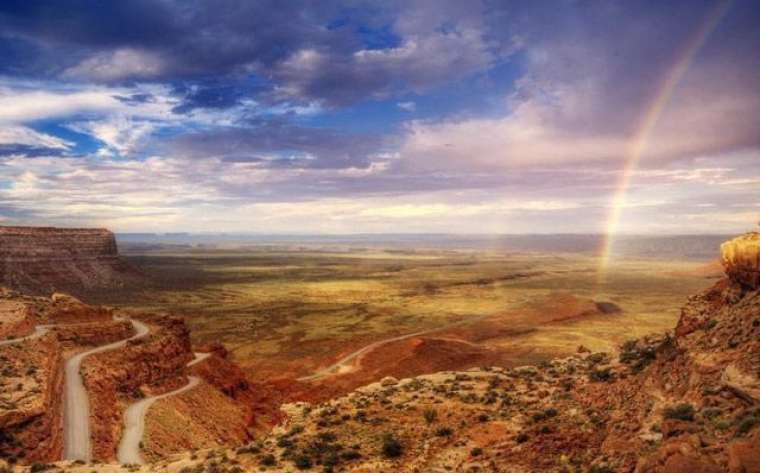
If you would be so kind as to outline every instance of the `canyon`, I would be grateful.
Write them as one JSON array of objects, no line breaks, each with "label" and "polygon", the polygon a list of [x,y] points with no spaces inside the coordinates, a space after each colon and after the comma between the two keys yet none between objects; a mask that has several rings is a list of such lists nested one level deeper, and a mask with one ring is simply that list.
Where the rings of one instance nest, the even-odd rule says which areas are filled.
[{"label": "canyon", "polygon": [[[0,328],[6,334],[0,347],[0,457],[23,465],[63,459],[90,461],[114,461],[122,434],[127,407],[148,396],[156,396],[154,402],[166,398],[165,394],[187,383],[188,372],[193,371],[191,388],[203,389],[206,401],[184,422],[183,429],[198,424],[200,429],[216,422],[218,411],[234,411],[237,415],[221,428],[220,435],[196,440],[195,448],[243,442],[251,437],[252,407],[235,399],[249,388],[247,380],[228,377],[222,382],[209,373],[198,368],[204,363],[213,363],[222,367],[229,363],[216,352],[194,354],[188,335],[188,331],[180,319],[146,314],[121,314],[115,310],[89,306],[70,296],[57,293],[50,297],[29,296],[5,289],[0,295],[0,314],[4,315]],[[17,332],[20,325],[38,328],[34,332],[13,338],[7,334]],[[168,445],[159,439],[161,452],[182,449],[176,445]],[[150,441],[141,438],[140,446],[146,445],[150,456]],[[237,390],[231,391],[227,383],[233,383]]]}]

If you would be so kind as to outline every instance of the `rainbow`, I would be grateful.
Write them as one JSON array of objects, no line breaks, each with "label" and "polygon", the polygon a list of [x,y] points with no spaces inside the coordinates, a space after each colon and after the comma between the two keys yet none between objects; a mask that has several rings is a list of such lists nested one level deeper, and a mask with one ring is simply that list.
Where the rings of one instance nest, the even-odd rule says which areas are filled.
[{"label": "rainbow", "polygon": [[690,38],[675,64],[669,69],[656,93],[652,102],[643,115],[625,155],[625,162],[612,199],[604,234],[600,255],[600,260],[597,274],[600,281],[604,280],[610,260],[614,238],[617,232],[622,212],[626,204],[626,195],[632,179],[647,145],[652,132],[678,84],[690,66],[694,58],[729,8],[731,0],[721,1],[710,11],[705,20]]}]

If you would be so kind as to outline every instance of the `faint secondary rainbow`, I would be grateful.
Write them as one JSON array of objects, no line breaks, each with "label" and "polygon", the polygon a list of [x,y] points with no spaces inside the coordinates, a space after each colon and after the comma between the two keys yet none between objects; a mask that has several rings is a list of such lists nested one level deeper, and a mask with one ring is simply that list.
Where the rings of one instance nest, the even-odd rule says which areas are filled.
[{"label": "faint secondary rainbow", "polygon": [[598,277],[600,281],[604,278],[610,261],[613,241],[618,228],[627,193],[630,183],[648,143],[651,134],[666,105],[669,101],[675,89],[697,54],[730,6],[731,0],[719,2],[706,17],[704,21],[686,44],[678,59],[665,76],[664,80],[658,89],[654,99],[642,117],[641,121],[626,153],[626,158],[612,201],[605,230],[598,272]]}]

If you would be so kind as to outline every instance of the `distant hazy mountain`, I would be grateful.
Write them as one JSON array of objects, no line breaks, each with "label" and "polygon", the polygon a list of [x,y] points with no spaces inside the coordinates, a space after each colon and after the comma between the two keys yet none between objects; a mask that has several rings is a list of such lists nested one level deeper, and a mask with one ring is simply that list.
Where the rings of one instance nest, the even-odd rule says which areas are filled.
[{"label": "distant hazy mountain", "polygon": [[[582,234],[491,235],[411,234],[304,235],[221,234],[166,233],[117,233],[117,241],[126,250],[159,248],[165,245],[180,246],[222,247],[227,248],[264,245],[287,246],[328,246],[386,248],[403,250],[426,249],[457,250],[492,250],[516,252],[567,253],[598,253],[604,244],[604,235]],[[636,236],[626,235],[616,237],[612,246],[614,255],[622,257],[649,257],[697,260],[712,260],[721,242],[731,239],[729,235],[696,235]]]}]

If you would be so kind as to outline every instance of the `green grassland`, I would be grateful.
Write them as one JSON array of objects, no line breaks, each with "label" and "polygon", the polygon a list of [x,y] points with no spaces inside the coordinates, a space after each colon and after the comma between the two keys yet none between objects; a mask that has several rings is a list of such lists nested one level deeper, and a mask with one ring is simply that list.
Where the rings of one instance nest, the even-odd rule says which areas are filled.
[{"label": "green grassland", "polygon": [[232,352],[234,359],[250,369],[290,370],[302,374],[352,348],[387,337],[439,327],[457,321],[493,314],[515,318],[515,324],[526,324],[519,314],[540,312],[547,298],[559,293],[597,301],[611,302],[622,308],[622,313],[538,326],[529,334],[488,341],[495,347],[519,346],[527,353],[562,354],[582,344],[603,350],[630,337],[673,327],[685,298],[710,285],[712,280],[694,271],[700,264],[641,260],[630,260],[614,263],[601,283],[597,276],[598,259],[582,255],[504,254],[470,251],[386,251],[375,249],[334,250],[255,248],[240,250],[195,249],[182,251],[156,250],[129,254],[126,258],[152,278],[150,287],[112,294],[98,301],[135,309],[166,312],[185,317],[195,343],[222,342]]}]

